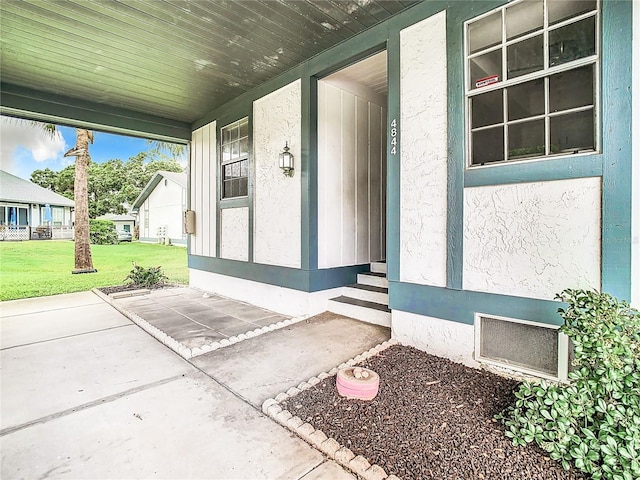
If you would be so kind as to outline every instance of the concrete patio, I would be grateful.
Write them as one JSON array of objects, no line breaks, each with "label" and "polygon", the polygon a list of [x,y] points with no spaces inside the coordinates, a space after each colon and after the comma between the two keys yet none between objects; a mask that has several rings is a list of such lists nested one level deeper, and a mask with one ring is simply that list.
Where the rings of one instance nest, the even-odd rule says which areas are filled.
[{"label": "concrete patio", "polygon": [[[354,476],[260,412],[262,401],[338,364],[389,338],[388,329],[329,314],[286,325],[274,313],[218,298],[202,298],[202,292],[182,288],[179,295],[157,292],[123,302],[141,314],[154,303],[164,305],[155,318],[146,311],[147,318],[189,346],[205,338],[239,336],[239,330],[277,321],[281,327],[198,356],[187,362],[91,292],[1,303],[1,338],[2,384],[0,422],[1,478],[231,478],[346,479]],[[197,313],[198,329],[191,321]]]}]

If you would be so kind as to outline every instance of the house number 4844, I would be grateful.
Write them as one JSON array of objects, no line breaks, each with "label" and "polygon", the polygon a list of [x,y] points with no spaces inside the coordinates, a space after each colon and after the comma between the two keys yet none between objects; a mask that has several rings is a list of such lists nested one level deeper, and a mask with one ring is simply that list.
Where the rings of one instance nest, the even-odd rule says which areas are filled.
[{"label": "house number 4844", "polygon": [[391,155],[397,155],[398,147],[398,142],[397,135],[398,131],[397,126],[397,121],[394,117],[390,125],[391,149],[390,151]]}]

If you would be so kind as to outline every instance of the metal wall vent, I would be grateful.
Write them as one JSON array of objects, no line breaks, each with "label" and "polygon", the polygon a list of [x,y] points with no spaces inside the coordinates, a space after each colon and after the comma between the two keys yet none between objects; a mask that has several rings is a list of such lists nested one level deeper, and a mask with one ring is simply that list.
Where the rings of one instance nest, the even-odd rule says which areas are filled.
[{"label": "metal wall vent", "polygon": [[559,326],[539,323],[511,318],[492,316],[476,313],[475,318],[475,359],[481,362],[498,365],[540,377],[563,381],[567,379],[568,361],[568,338],[558,331]]}]

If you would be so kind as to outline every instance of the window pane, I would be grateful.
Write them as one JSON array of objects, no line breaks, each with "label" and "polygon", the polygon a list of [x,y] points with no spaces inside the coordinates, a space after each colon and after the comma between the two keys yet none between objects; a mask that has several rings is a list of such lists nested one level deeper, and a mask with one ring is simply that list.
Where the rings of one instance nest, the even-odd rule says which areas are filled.
[{"label": "window pane", "polygon": [[578,59],[590,56],[595,54],[595,17],[590,17],[585,19],[551,31],[549,33],[549,65],[552,66],[558,65]]},{"label": "window pane", "polygon": [[231,128],[229,127],[227,127],[222,129],[222,143],[224,144],[228,144],[231,140]]},{"label": "window pane", "polygon": [[544,79],[541,78],[508,88],[507,91],[508,117],[509,121],[540,115],[545,113]]},{"label": "window pane", "polygon": [[576,16],[596,9],[596,0],[548,0],[548,10],[549,24],[554,24],[574,16]]},{"label": "window pane", "polygon": [[476,88],[480,86],[481,81],[490,77],[497,76],[496,81],[500,81],[502,77],[502,54],[500,49],[470,59],[470,79],[471,81],[470,88]]},{"label": "window pane", "polygon": [[238,141],[234,141],[231,145],[232,149],[231,155],[231,159],[234,159],[239,157],[239,143]]},{"label": "window pane", "polygon": [[244,160],[240,162],[240,166],[241,168],[240,175],[243,177],[247,177],[248,175],[248,161],[246,160]]},{"label": "window pane", "polygon": [[472,124],[472,128],[476,128],[504,122],[503,121],[503,90],[497,90],[472,97],[471,102]]},{"label": "window pane", "polygon": [[507,40],[509,40],[525,34],[530,33],[543,27],[543,2],[540,0],[534,1],[527,1],[519,3],[506,9],[506,26]]},{"label": "window pane", "polygon": [[572,151],[576,153],[581,150],[595,150],[593,109],[590,110],[553,117],[550,120],[550,129],[551,153],[571,152]]},{"label": "window pane", "polygon": [[544,119],[521,123],[508,126],[509,151],[508,154],[509,159],[523,158],[528,157],[540,156],[545,154],[545,132]]},{"label": "window pane", "polygon": [[472,133],[472,147],[473,151],[472,158],[472,164],[479,165],[496,161],[500,161],[504,160],[504,130],[503,126],[479,131]]},{"label": "window pane", "polygon": [[240,176],[240,162],[236,162],[232,164],[232,177],[236,178]]},{"label": "window pane", "polygon": [[223,148],[222,157],[222,161],[225,162],[230,160],[231,158],[231,146],[229,145],[224,145]]},{"label": "window pane", "polygon": [[232,165],[225,165],[224,167],[223,165],[224,174],[223,172],[223,177],[225,180],[231,178],[232,174]]},{"label": "window pane", "polygon": [[248,137],[248,119],[244,119],[240,122],[239,129],[239,138]]},{"label": "window pane", "polygon": [[244,138],[240,140],[239,145],[239,156],[244,156],[248,155],[248,138]]},{"label": "window pane", "polygon": [[248,194],[248,182],[247,178],[241,178],[239,179],[238,180],[238,196],[247,196]]},{"label": "window pane", "polygon": [[560,73],[549,77],[549,93],[550,111],[553,112],[594,104],[593,71],[592,65]]},{"label": "window pane", "polygon": [[19,208],[18,211],[18,225],[28,225],[28,216],[27,209],[25,208]]},{"label": "window pane", "polygon": [[539,35],[529,39],[516,43],[507,47],[507,78],[513,78],[544,69],[543,35]]},{"label": "window pane", "polygon": [[223,183],[223,196],[224,198],[228,198],[233,196],[232,191],[232,180],[225,180]]},{"label": "window pane", "polygon": [[469,48],[469,53],[474,53],[481,50],[501,43],[502,39],[502,13],[499,11],[482,19],[469,24],[468,28]]}]

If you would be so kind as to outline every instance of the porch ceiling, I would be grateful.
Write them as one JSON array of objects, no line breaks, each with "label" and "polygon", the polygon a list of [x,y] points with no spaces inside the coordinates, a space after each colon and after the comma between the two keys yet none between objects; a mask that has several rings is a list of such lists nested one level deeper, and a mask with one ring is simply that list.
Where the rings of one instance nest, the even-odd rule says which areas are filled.
[{"label": "porch ceiling", "polygon": [[218,106],[284,72],[310,57],[380,22],[418,2],[414,0],[201,0],[152,0],[90,1],[83,0],[29,1],[12,0],[0,2],[0,70],[3,90],[36,92],[43,97],[61,98],[113,112],[119,109],[189,125]]}]

